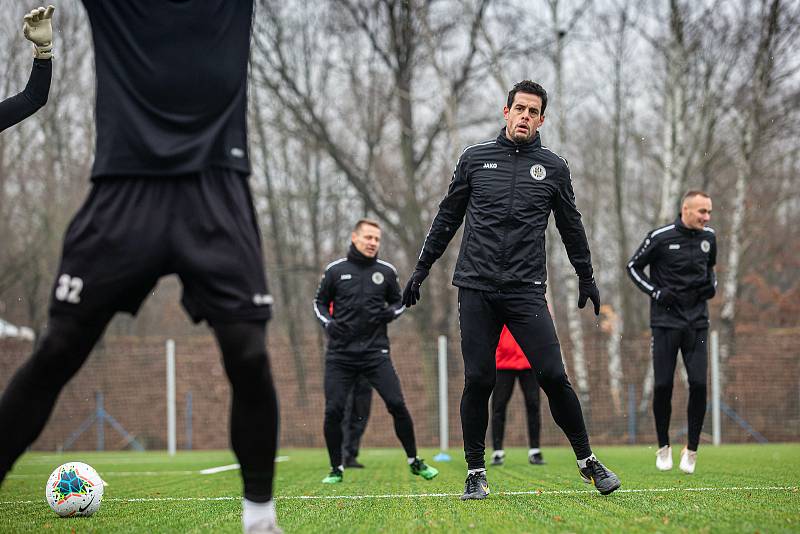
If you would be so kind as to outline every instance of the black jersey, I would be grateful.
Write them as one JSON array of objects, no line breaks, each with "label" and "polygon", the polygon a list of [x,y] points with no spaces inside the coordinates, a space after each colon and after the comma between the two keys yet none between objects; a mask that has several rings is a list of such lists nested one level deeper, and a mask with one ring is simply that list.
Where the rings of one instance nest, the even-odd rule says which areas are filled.
[{"label": "black jersey", "polygon": [[590,252],[580,213],[576,207],[569,168],[565,160],[541,144],[538,132],[530,143],[517,144],[507,138],[503,128],[496,139],[467,147],[459,158],[447,193],[440,205],[420,254],[419,262],[429,268],[443,253],[465,218],[466,224],[452,283],[459,287],[483,290],[529,291],[536,288],[543,289],[546,279],[545,232],[551,211],[570,260],[580,278],[591,278],[593,273]]},{"label": "black jersey", "polygon": [[[716,289],[716,276],[714,270],[716,264],[717,246],[714,230],[708,227],[701,230],[696,230],[686,227],[679,216],[672,224],[650,231],[627,265],[628,274],[639,289],[651,296],[651,327],[676,328],[707,328],[709,323],[707,300],[713,297]],[[662,305],[658,300],[659,291],[666,288],[676,293],[676,302],[669,306]],[[643,270],[649,265],[649,277]]]},{"label": "black jersey", "polygon": [[[323,326],[334,320],[346,328],[347,334],[330,337],[328,347],[328,353],[347,353],[365,355],[372,353],[388,355],[389,343],[386,324],[400,316],[405,309],[401,302],[401,295],[395,267],[389,263],[375,258],[367,258],[351,244],[347,257],[332,262],[326,268],[315,296],[314,309],[317,318]],[[385,320],[375,321],[380,314],[386,314]]]},{"label": "black jersey", "polygon": [[18,123],[33,114],[47,102],[51,80],[52,64],[51,59],[34,59],[31,73],[25,89],[20,93],[0,102],[0,132]]},{"label": "black jersey", "polygon": [[94,40],[97,83],[96,111],[97,137],[93,178],[106,175],[162,176],[198,172],[213,166],[225,167],[249,174],[246,134],[246,102],[247,68],[253,0],[141,0],[131,1],[83,0],[89,16]]}]

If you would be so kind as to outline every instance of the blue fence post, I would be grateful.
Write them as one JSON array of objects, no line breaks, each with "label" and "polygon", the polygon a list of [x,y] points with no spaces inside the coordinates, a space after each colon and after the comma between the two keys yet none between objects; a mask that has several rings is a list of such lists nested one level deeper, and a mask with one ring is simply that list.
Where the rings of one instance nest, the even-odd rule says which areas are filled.
[{"label": "blue fence post", "polygon": [[629,384],[628,389],[628,424],[629,444],[636,444],[636,439],[637,424],[636,397],[635,388],[634,384]]},{"label": "blue fence post", "polygon": [[97,451],[104,451],[104,425],[105,421],[104,400],[102,392],[96,392],[96,411],[97,433]]},{"label": "blue fence post", "polygon": [[192,414],[193,404],[192,393],[190,390],[186,395],[186,437],[185,441],[187,450],[192,450]]}]

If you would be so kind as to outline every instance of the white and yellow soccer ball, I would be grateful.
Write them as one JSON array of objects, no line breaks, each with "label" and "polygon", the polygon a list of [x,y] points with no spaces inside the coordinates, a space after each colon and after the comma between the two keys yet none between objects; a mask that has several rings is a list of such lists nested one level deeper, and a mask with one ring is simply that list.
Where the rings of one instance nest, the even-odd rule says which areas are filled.
[{"label": "white and yellow soccer ball", "polygon": [[90,516],[99,509],[103,495],[105,483],[95,469],[87,464],[80,462],[68,462],[57,467],[50,476],[46,484],[45,493],[46,499],[52,510],[61,517],[84,516]]}]

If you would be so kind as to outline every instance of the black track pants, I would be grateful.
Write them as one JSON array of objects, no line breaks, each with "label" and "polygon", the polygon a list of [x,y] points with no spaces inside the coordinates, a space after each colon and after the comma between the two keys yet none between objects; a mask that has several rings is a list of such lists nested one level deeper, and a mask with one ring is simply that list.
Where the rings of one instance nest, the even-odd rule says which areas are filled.
[{"label": "black track pants", "polygon": [[514,370],[505,370],[497,369],[496,374],[496,383],[492,395],[491,407],[492,415],[491,419],[493,448],[498,451],[503,448],[507,407],[512,395],[515,382],[519,382],[525,401],[529,444],[529,448],[539,448],[540,436],[540,400],[539,387],[532,369]]},{"label": "black track pants", "polygon": [[688,448],[693,451],[697,450],[706,410],[707,396],[707,369],[708,365],[707,338],[708,328],[692,329],[652,328],[652,352],[654,371],[653,411],[658,439],[659,447],[669,445],[669,427],[671,415],[671,400],[678,349],[681,352],[689,381],[689,398],[687,411],[688,427]]},{"label": "black track pants", "polygon": [[525,293],[489,292],[459,288],[459,317],[461,333],[461,345],[465,371],[465,382],[460,408],[466,460],[469,469],[484,468],[485,439],[488,422],[488,402],[496,381],[495,352],[503,324],[507,325],[512,335],[528,358],[539,384],[547,396],[552,415],[557,425],[564,431],[578,460],[590,456],[591,450],[579,401],[568,379],[562,360],[560,346],[552,319],[547,308],[543,290]]},{"label": "black track pants", "polygon": [[399,379],[390,358],[384,354],[380,357],[353,361],[330,358],[326,358],[324,383],[325,395],[324,433],[332,467],[342,466],[342,423],[348,394],[359,377],[363,376],[381,397],[393,419],[395,432],[405,451],[407,457],[416,457],[417,452],[412,418],[405,404]]},{"label": "black track pants", "polygon": [[355,458],[359,455],[360,442],[367,425],[372,403],[372,388],[365,377],[359,376],[346,402],[342,426],[343,437],[342,454],[343,458]]}]

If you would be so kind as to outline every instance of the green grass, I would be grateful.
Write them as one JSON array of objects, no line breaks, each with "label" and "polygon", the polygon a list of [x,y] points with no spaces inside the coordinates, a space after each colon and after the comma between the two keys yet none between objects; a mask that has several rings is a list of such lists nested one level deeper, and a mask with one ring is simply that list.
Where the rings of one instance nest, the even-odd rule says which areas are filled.
[{"label": "green grass", "polygon": [[[688,477],[676,468],[667,474],[654,470],[654,447],[602,447],[595,450],[602,461],[622,478],[622,489],[606,498],[580,482],[571,451],[565,448],[544,448],[546,466],[528,466],[525,449],[508,449],[506,466],[488,469],[491,496],[485,501],[459,501],[466,469],[459,450],[451,463],[434,463],[442,473],[431,482],[410,475],[400,449],[369,449],[359,457],[367,469],[346,471],[343,484],[329,486],[318,483],[327,472],[326,454],[321,450],[282,450],[288,460],[279,464],[275,483],[279,521],[286,532],[587,532],[800,532],[800,444],[736,445],[700,448],[697,473]],[[182,452],[172,459],[163,453],[70,453],[59,455],[29,452],[20,460],[0,490],[0,532],[96,533],[126,532],[240,532],[240,480],[238,470],[200,476],[201,469],[235,463],[230,452]],[[52,468],[71,459],[91,463],[109,484],[100,511],[90,518],[61,519],[51,512],[44,499],[44,484]],[[433,454],[428,449],[422,453],[429,461]],[[356,500],[344,496],[364,496]]]}]

